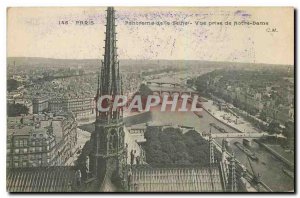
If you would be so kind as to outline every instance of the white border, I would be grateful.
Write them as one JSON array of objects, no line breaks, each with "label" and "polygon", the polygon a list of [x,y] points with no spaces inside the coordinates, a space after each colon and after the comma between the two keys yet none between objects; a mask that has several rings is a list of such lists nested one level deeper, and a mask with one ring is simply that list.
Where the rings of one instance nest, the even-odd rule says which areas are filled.
[{"label": "white border", "polygon": [[[6,193],[6,175],[5,171],[6,167],[6,94],[6,7],[28,7],[51,6],[106,6],[110,5],[119,6],[291,6],[299,9],[299,0],[283,0],[279,1],[271,0],[256,0],[258,1],[250,0],[245,1],[231,0],[206,0],[204,1],[190,0],[130,0],[125,2],[120,0],[28,0],[24,1],[18,0],[0,0],[0,11],[1,9],[0,20],[1,25],[0,28],[0,52],[1,62],[0,71],[1,77],[0,88],[1,109],[0,120],[1,118],[0,132],[2,136],[0,139],[1,150],[0,151],[1,157],[0,168],[0,197],[17,196]],[[196,194],[196,196],[212,197],[223,196],[229,196],[225,194]],[[49,197],[61,197],[70,196],[70,194],[43,194]],[[174,196],[172,195],[164,194],[158,195],[153,193],[150,197]],[[95,196],[107,197],[112,195],[97,194]],[[291,197],[286,194],[279,194],[280,197]],[[229,194],[235,196],[244,196],[241,194]],[[262,194],[256,195],[253,196],[261,197],[266,196]],[[297,149],[297,159],[299,159],[299,149]],[[299,192],[299,181],[297,181],[297,189]],[[297,172],[299,172],[299,163],[297,163]],[[297,136],[297,141],[299,144],[299,133]],[[78,194],[78,196],[88,196],[84,194]],[[298,94],[300,89],[298,85],[297,90]],[[299,55],[299,51],[297,50],[296,56]],[[33,195],[34,196],[42,196],[41,194]],[[297,75],[299,75],[299,69],[297,69]],[[272,196],[277,194],[269,194],[268,196]],[[299,19],[297,22],[297,26],[299,26]],[[299,97],[297,101],[299,106]],[[299,121],[299,117],[297,117],[297,122]],[[72,197],[77,194],[71,194]],[[182,194],[179,196],[187,196]],[[31,194],[26,196],[32,196]],[[129,194],[135,196],[137,195],[131,194]]]},{"label": "white border", "polygon": [[120,6],[293,6],[297,5],[297,1],[295,0],[276,1],[272,0],[257,0],[259,1],[251,0],[253,1],[247,0],[242,1],[240,0],[211,0],[207,1],[191,0],[187,1],[179,0],[163,0],[165,1],[154,0],[150,1],[146,0],[132,0],[128,1],[114,0],[71,0],[73,1],[65,0],[42,0],[44,1],[32,0],[21,1],[19,0],[6,0],[6,3],[0,3],[5,5],[22,6],[105,6],[109,5]]}]

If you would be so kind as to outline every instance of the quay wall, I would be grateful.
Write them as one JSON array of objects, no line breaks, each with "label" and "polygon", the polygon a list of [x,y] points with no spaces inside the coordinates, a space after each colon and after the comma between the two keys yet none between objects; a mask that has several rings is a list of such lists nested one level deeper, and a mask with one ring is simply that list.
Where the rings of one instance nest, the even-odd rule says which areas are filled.
[{"label": "quay wall", "polygon": [[292,168],[294,168],[294,164],[284,157],[268,146],[263,143],[259,142],[261,141],[255,140],[254,141],[263,147],[269,152],[277,158],[283,162],[287,165]]}]

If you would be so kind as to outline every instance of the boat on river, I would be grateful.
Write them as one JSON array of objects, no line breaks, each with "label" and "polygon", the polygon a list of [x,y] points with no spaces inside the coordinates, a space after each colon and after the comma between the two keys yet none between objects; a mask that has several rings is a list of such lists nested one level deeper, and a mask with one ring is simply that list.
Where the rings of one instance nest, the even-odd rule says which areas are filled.
[{"label": "boat on river", "polygon": [[255,153],[248,149],[239,142],[235,142],[234,144],[248,156],[253,160],[258,161],[259,159],[256,155]]}]

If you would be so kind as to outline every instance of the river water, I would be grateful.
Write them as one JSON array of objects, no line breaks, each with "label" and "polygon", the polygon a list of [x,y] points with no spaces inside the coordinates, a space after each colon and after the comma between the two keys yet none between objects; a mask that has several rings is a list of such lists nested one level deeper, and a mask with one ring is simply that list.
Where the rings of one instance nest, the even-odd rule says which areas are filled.
[{"label": "river water", "polygon": [[[252,141],[252,145],[250,148],[251,151],[255,152],[259,159],[258,161],[251,161],[255,172],[260,174],[262,181],[270,187],[274,191],[290,191],[294,189],[294,180],[288,176],[282,171],[282,167],[285,167],[284,163],[283,163],[275,158],[267,151],[256,143]],[[209,132],[210,128],[209,123],[214,123],[223,128],[229,132],[237,132],[232,129],[217,120],[205,111],[202,112],[203,117],[200,118],[192,112],[167,112],[153,111],[145,122],[153,122],[159,124],[168,124],[181,125],[193,127],[198,131],[202,132]],[[228,150],[235,153],[236,158],[245,166],[250,170],[250,166],[246,155],[238,148],[234,144],[234,142],[242,142],[242,138],[231,138],[227,139],[230,143]],[[212,127],[211,129],[212,133],[220,133]],[[215,140],[221,145],[222,140],[223,139],[219,138]],[[139,122],[143,122],[141,119]]]},{"label": "river water", "polygon": [[[270,187],[274,191],[290,191],[294,190],[294,179],[285,174],[282,169],[286,165],[274,157],[267,151],[256,143],[252,141],[252,145],[249,149],[254,152],[255,152],[259,159],[258,161],[251,161],[255,172],[260,174],[262,181]],[[210,123],[214,123],[219,126],[223,128],[230,133],[236,133],[237,131],[227,126],[215,118],[205,111],[202,111],[202,117],[198,117],[197,115],[192,112],[163,112],[159,111],[160,106],[159,105],[155,111],[155,109],[151,111],[151,116],[147,116],[147,120],[141,120],[138,122],[147,122],[151,121],[155,123],[162,124],[167,124],[182,125],[186,126],[193,127],[198,131],[202,133],[207,133],[211,130],[212,133],[221,133],[213,127],[210,127]],[[235,153],[236,158],[245,166],[250,170],[250,166],[246,154],[233,144],[236,142],[242,142],[242,138],[229,138],[228,140],[230,143],[228,150]],[[217,138],[216,141],[221,144],[222,140],[221,138]]]}]

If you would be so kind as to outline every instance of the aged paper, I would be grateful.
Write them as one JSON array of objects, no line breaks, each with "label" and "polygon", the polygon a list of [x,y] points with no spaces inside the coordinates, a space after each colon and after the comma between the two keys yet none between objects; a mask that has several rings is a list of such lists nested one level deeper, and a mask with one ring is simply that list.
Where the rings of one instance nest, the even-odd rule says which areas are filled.
[{"label": "aged paper", "polygon": [[294,9],[289,7],[32,7],[12,7],[7,9],[7,190],[11,192],[226,192],[295,192],[295,174],[294,71]]}]

